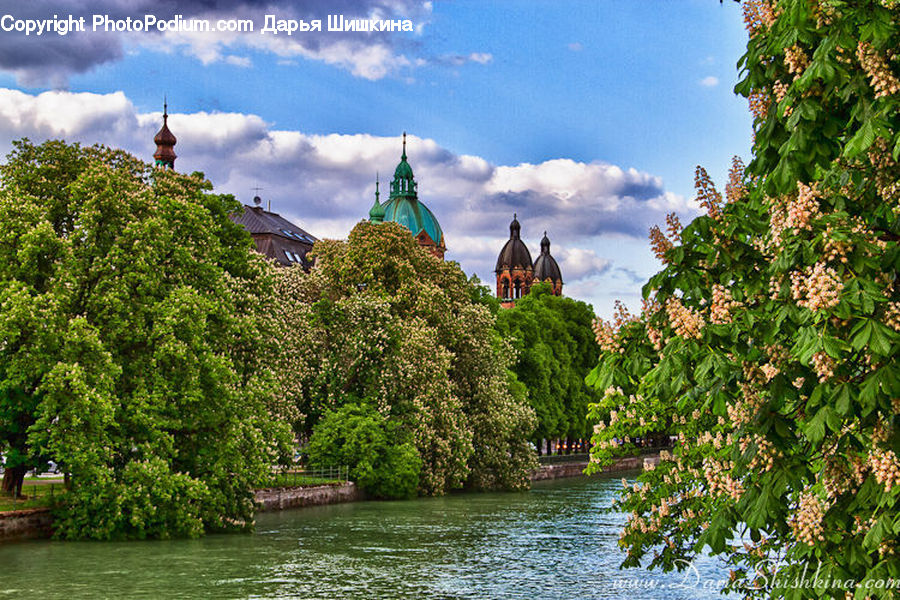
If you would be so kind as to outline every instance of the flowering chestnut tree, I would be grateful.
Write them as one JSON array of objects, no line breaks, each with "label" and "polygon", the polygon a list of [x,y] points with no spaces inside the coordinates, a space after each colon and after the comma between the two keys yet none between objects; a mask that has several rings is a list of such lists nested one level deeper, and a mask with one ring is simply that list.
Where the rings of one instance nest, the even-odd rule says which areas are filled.
[{"label": "flowering chestnut tree", "polygon": [[624,564],[633,567],[647,557],[652,565],[673,570],[703,551],[724,556],[734,567],[727,587],[749,597],[808,598],[895,598],[900,571],[900,370],[900,292],[896,279],[900,261],[900,112],[900,3],[890,0],[843,2],[827,0],[753,0],[742,4],[750,36],[737,91],[748,98],[754,118],[753,159],[746,168],[736,159],[723,198],[701,168],[697,173],[698,200],[707,212],[682,229],[676,218],[651,231],[652,246],[665,267],[643,288],[647,299],[642,315],[596,325],[603,353],[588,381],[604,391],[604,399],[591,408],[597,424],[592,459],[600,466],[621,450],[631,436],[662,430],[677,436],[676,448],[624,492],[618,506],[631,514],[619,542],[627,553]]},{"label": "flowering chestnut tree", "polygon": [[52,459],[67,475],[69,489],[53,523],[58,536],[105,539],[183,536],[249,526],[253,515],[252,487],[262,482],[290,440],[289,416],[277,403],[275,375],[263,359],[270,353],[267,312],[275,289],[270,267],[252,251],[249,235],[227,217],[240,206],[230,197],[208,193],[211,185],[197,174],[188,176],[152,167],[121,151],[51,141],[37,146],[22,140],[0,168],[0,417],[0,452],[6,454],[8,471],[20,478],[26,469]]},{"label": "flowering chestnut tree", "polygon": [[437,259],[418,246],[407,229],[397,223],[360,223],[351,231],[347,241],[322,240],[314,247],[315,266],[309,274],[297,267],[279,271],[279,300],[273,307],[273,315],[283,332],[277,367],[283,390],[300,414],[294,427],[301,438],[313,432],[321,417],[351,401],[375,408],[382,417],[399,426],[397,439],[410,440],[421,460],[417,490],[424,494],[441,494],[464,485],[478,489],[528,487],[530,470],[535,464],[534,452],[527,441],[535,425],[534,414],[522,398],[512,394],[509,379],[512,353],[494,330],[494,318],[458,265]]}]

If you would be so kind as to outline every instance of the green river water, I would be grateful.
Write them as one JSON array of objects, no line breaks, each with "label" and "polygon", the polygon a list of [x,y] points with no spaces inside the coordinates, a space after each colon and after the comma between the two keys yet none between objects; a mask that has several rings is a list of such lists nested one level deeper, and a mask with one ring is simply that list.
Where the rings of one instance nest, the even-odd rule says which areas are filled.
[{"label": "green river water", "polygon": [[716,581],[727,573],[711,559],[700,560],[687,575],[617,569],[622,557],[615,544],[625,515],[603,512],[621,488],[620,477],[564,480],[538,484],[528,493],[464,494],[397,502],[364,502],[260,514],[255,534],[216,535],[194,540],[112,543],[23,542],[0,546],[0,599],[169,598],[566,598],[690,599],[718,597]]}]

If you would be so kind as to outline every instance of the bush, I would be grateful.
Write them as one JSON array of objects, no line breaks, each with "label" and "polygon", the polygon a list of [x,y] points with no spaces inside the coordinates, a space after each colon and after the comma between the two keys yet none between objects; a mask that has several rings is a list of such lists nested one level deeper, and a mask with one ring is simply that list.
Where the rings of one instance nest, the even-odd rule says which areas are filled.
[{"label": "bush", "polygon": [[379,498],[410,498],[416,494],[422,461],[411,441],[400,442],[401,437],[398,425],[390,421],[367,404],[351,402],[327,413],[316,426],[308,447],[310,466],[317,468],[348,466],[350,476],[366,493]]}]

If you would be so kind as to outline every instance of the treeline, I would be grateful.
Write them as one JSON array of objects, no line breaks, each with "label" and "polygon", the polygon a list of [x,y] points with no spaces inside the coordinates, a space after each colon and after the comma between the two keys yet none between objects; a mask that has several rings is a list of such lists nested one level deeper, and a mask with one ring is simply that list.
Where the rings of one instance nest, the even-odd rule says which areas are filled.
[{"label": "treeline", "polygon": [[578,369],[590,362],[590,310],[582,304],[548,295],[540,286],[514,310],[499,312],[475,281],[468,280],[456,264],[440,261],[422,251],[401,225],[359,223],[345,241],[321,241],[314,249],[316,266],[309,274],[299,268],[277,269],[254,252],[250,236],[228,216],[241,208],[231,196],[215,194],[205,177],[154,168],[121,151],[53,142],[35,145],[25,140],[16,143],[0,173],[0,450],[5,462],[3,491],[16,493],[26,472],[55,463],[67,478],[66,502],[56,508],[58,537],[107,539],[182,536],[250,527],[253,517],[252,489],[270,483],[274,466],[292,464],[299,441],[310,465],[349,465],[352,477],[372,495],[387,497],[445,493],[454,489],[522,489],[536,464],[534,443],[544,438],[585,437],[585,392]]}]

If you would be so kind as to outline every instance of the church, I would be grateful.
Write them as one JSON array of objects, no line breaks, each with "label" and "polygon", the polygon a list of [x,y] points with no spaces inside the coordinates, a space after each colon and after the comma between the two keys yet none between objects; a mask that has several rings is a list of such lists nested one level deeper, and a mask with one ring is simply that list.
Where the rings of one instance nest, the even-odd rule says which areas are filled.
[{"label": "church", "polygon": [[446,250],[445,240],[439,222],[431,211],[418,198],[417,186],[412,169],[407,159],[406,148],[406,132],[403,136],[401,159],[395,170],[393,179],[391,183],[388,200],[381,204],[380,199],[379,183],[376,176],[375,202],[369,212],[369,220],[376,223],[385,222],[396,222],[409,229],[419,245],[443,261]]},{"label": "church", "polygon": [[[444,260],[446,245],[442,229],[436,217],[418,197],[418,186],[408,160],[406,136],[404,131],[400,161],[395,169],[387,201],[381,202],[378,177],[376,177],[375,199],[368,215],[372,223],[395,222],[409,229],[418,244],[439,259]],[[541,243],[541,252],[536,260],[532,261],[530,252],[521,238],[521,226],[515,214],[510,226],[510,237],[501,250],[496,263],[496,295],[503,307],[512,307],[518,299],[527,295],[534,283],[548,282],[554,295],[561,295],[563,283],[559,266],[550,252],[550,241],[545,230]],[[257,251],[282,266],[298,264],[307,270],[312,267],[306,256],[318,239],[276,213],[263,209],[261,199],[258,195],[254,197],[254,206],[243,205],[243,210],[231,215],[231,219],[245,228],[253,238]],[[167,105],[164,104],[163,125],[154,138],[157,148],[154,156],[156,167],[173,169],[177,157],[174,150],[177,140],[168,127]]]},{"label": "church", "polygon": [[533,263],[530,252],[521,238],[521,226],[515,214],[510,225],[510,237],[501,250],[497,260],[495,269],[496,281],[496,295],[504,308],[512,307],[518,299],[528,294],[533,284],[544,282],[551,284],[552,293],[558,296],[562,294],[562,276],[557,262],[550,253],[550,241],[545,230],[541,243],[541,253]]}]

